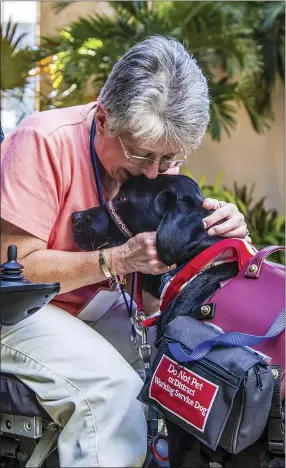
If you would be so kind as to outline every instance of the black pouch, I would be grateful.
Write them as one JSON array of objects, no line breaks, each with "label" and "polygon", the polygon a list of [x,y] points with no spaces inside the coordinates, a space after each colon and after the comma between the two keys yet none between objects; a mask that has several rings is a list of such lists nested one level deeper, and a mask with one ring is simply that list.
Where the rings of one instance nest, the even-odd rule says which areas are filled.
[{"label": "black pouch", "polygon": [[213,450],[219,445],[231,453],[235,454],[253,444],[261,435],[266,425],[271,403],[274,385],[274,380],[271,368],[261,356],[248,348],[239,346],[230,348],[221,346],[211,349],[204,358],[198,361],[187,362],[183,365],[175,359],[171,351],[173,343],[179,344],[185,354],[190,354],[195,347],[202,342],[215,337],[220,333],[213,328],[187,316],[180,316],[170,322],[163,337],[155,360],[152,366],[152,377],[146,381],[139,396],[140,400],[154,407],[167,418],[180,426]]}]

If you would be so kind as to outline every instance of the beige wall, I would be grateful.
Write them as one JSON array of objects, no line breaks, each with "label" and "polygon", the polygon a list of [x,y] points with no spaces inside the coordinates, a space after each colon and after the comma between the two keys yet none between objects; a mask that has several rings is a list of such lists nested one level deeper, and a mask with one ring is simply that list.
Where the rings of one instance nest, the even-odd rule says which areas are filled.
[{"label": "beige wall", "polygon": [[[285,181],[284,160],[284,151],[285,101],[284,88],[280,82],[273,93],[273,104],[276,120],[271,129],[262,135],[257,135],[252,128],[248,117],[244,109],[239,109],[237,116],[239,123],[236,131],[232,133],[230,138],[224,135],[220,143],[213,142],[207,134],[200,149],[190,157],[188,167],[196,178],[206,175],[209,183],[214,182],[218,174],[223,171],[224,173],[223,183],[231,188],[235,180],[240,184],[252,185],[253,181],[257,185],[253,197],[258,198],[268,195],[268,207],[275,207],[280,213],[284,213],[284,185]],[[43,0],[40,4],[40,27],[41,35],[52,34],[58,29],[75,20],[80,16],[85,16],[95,11],[110,12],[107,2],[78,2],[66,8],[62,13],[55,15],[51,8],[51,2]]]},{"label": "beige wall", "polygon": [[244,109],[239,109],[237,116],[238,122],[237,130],[228,137],[224,135],[220,143],[213,142],[210,137],[206,136],[200,149],[190,157],[188,167],[195,177],[207,176],[207,181],[213,183],[220,172],[224,172],[223,181],[228,187],[232,187],[234,181],[249,186],[255,182],[254,198],[259,198],[265,195],[268,196],[267,206],[276,208],[280,213],[284,213],[285,183],[284,159],[285,153],[285,99],[284,88],[281,83],[278,83],[273,93],[273,106],[275,113],[275,121],[271,129],[260,135],[256,134],[251,125],[248,115]]}]

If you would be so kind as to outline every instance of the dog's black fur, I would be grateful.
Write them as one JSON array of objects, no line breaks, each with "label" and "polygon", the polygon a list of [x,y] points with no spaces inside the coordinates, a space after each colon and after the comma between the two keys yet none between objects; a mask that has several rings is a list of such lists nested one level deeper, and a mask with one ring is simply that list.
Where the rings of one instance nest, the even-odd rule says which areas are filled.
[{"label": "dog's black fur", "polygon": [[[125,222],[129,230],[135,235],[141,232],[157,231],[156,243],[158,254],[162,262],[167,265],[180,264],[196,255],[220,239],[219,237],[208,237],[203,225],[203,218],[211,213],[202,208],[203,197],[196,182],[185,176],[162,175],[153,180],[147,179],[143,176],[135,177],[124,183],[120,192],[113,201],[117,212]],[[171,468],[208,468],[211,461],[219,463],[226,468],[246,468],[250,467],[261,468],[282,468],[284,461],[281,457],[275,457],[267,452],[266,431],[258,442],[237,455],[232,455],[219,448],[214,452],[203,445],[191,435],[167,420],[169,439],[169,459]],[[202,273],[183,289],[169,306],[158,322],[157,331],[159,340],[168,322],[179,315],[191,315],[194,310],[217,289],[219,282],[234,277],[238,272],[236,262],[216,266]],[[123,244],[127,239],[114,222],[105,207],[98,207],[73,214],[73,237],[78,246],[84,250],[94,250]],[[142,287],[155,297],[159,297],[160,276],[142,275]]]}]

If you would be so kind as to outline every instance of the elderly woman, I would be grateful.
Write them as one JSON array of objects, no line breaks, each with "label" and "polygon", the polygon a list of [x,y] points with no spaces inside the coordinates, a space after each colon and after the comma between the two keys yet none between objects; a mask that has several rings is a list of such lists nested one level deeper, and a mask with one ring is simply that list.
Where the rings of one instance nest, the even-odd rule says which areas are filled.
[{"label": "elderly woman", "polygon": [[[141,403],[136,399],[141,387],[142,381],[132,367],[138,369],[138,359],[132,347],[124,302],[118,293],[108,293],[105,281],[109,269],[114,274],[125,275],[135,271],[153,274],[165,273],[167,269],[159,260],[155,246],[155,233],[140,234],[118,247],[104,251],[105,265],[100,265],[98,252],[83,252],[76,248],[72,238],[71,217],[72,212],[99,205],[99,195],[94,177],[89,144],[91,127],[95,125],[95,138],[91,142],[99,158],[104,200],[113,197],[122,183],[132,176],[143,174],[148,178],[155,178],[159,173],[176,172],[191,150],[199,146],[209,121],[209,98],[206,80],[194,60],[179,42],[161,37],[152,37],[131,48],[115,65],[100,94],[97,103],[37,113],[25,119],[2,143],[2,259],[9,244],[16,244],[27,277],[34,282],[61,282],[61,294],[36,314],[12,327],[2,329],[1,347],[2,371],[15,374],[37,394],[40,403],[55,421],[63,427],[58,443],[61,467],[142,467],[146,452],[146,421]],[[234,205],[208,199],[205,208],[219,208],[205,220],[209,235],[216,233],[227,236],[246,237],[247,229],[243,217]],[[84,309],[89,314],[75,316]],[[224,220],[219,226],[211,226]]]}]

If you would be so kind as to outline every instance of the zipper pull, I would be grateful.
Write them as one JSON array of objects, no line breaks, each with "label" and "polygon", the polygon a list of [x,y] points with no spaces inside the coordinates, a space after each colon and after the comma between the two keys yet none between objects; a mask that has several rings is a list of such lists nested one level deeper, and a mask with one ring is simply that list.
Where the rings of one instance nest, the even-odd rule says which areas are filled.
[{"label": "zipper pull", "polygon": [[262,384],[262,382],[261,377],[259,373],[258,367],[256,364],[254,367],[257,380],[257,383],[260,390],[262,390],[263,389]]}]

